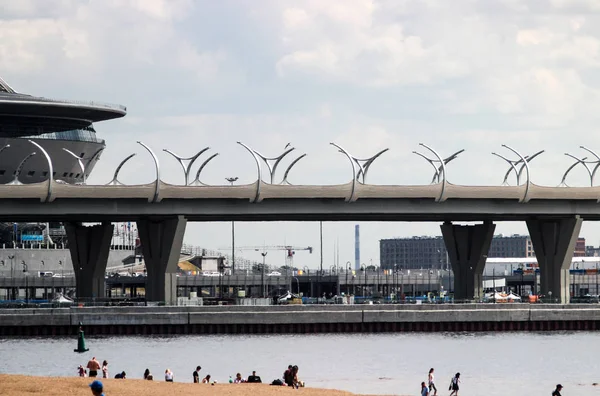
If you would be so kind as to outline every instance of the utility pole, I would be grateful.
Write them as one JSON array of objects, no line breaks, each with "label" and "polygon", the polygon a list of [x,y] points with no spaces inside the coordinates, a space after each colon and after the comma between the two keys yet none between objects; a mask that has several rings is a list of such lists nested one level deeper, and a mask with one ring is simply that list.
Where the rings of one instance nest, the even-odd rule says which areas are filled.
[{"label": "utility pole", "polygon": [[265,259],[268,253],[267,251],[263,252],[261,254],[263,258],[263,262],[261,270],[261,285],[263,297],[264,298],[266,297],[264,280],[265,272]]},{"label": "utility pole", "polygon": [[321,278],[323,274],[323,234],[322,221],[319,222],[320,228],[320,266],[318,286],[319,294],[317,297],[318,302],[320,297],[321,298],[322,285],[321,284]]},{"label": "utility pole", "polygon": [[[232,227],[231,231],[232,235],[232,251],[231,255],[232,259],[231,268],[231,274],[233,275],[235,272],[235,221],[232,221]],[[229,177],[225,179],[231,184],[229,185],[233,186],[234,182],[238,180],[238,177]]]}]

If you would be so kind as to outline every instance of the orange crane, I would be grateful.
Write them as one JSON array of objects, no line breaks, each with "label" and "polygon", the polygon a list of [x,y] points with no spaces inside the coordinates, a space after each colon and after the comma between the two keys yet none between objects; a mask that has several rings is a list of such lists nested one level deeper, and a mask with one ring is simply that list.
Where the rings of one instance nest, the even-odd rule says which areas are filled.
[{"label": "orange crane", "polygon": [[262,252],[265,257],[267,251],[286,251],[285,264],[286,267],[291,268],[293,267],[293,258],[296,251],[307,251],[312,255],[313,248],[309,246],[307,247],[296,247],[289,245],[278,245],[274,246],[256,246],[236,247],[236,250],[252,250]]}]

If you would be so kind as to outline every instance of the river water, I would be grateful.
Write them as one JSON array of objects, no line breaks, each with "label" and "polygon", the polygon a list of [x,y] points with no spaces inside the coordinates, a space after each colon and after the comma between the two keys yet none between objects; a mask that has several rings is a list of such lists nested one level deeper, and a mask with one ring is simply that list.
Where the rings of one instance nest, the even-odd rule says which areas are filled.
[{"label": "river water", "polygon": [[195,366],[202,365],[201,376],[209,374],[220,383],[239,372],[246,376],[255,369],[265,382],[281,377],[288,364],[299,365],[299,377],[312,387],[343,389],[358,393],[397,395],[417,395],[421,381],[425,380],[430,367],[434,367],[439,394],[446,395],[450,378],[457,372],[461,373],[461,395],[549,395],[559,381],[564,387],[563,395],[600,395],[600,386],[591,385],[600,381],[600,333],[569,332],[553,333],[476,333],[395,334],[249,335],[239,336],[91,337],[86,340],[90,353],[74,354],[76,338],[0,338],[0,373],[13,373],[58,376],[75,376],[77,365],[86,363],[92,356],[109,361],[110,377],[125,369],[129,378],[140,378],[147,367],[161,381],[166,367],[174,371],[176,382],[191,382]]}]

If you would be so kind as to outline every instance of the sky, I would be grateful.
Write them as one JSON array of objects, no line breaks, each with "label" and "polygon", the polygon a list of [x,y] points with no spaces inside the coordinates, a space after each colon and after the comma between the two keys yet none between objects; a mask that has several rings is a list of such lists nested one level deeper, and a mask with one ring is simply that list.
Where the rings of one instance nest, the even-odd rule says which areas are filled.
[{"label": "sky", "polygon": [[[127,117],[94,125],[107,147],[89,180],[89,184],[109,183],[116,164],[132,152],[140,154],[123,167],[121,180],[129,185],[154,181],[152,159],[135,141],[141,140],[158,153],[164,182],[183,183],[180,165],[161,149],[166,149],[187,157],[208,146],[220,155],[207,166],[201,180],[208,184],[226,184],[225,177],[239,177],[238,183],[253,183],[257,172],[252,158],[236,141],[241,141],[268,156],[278,156],[290,142],[299,154],[308,153],[289,174],[292,184],[343,184],[353,179],[348,161],[328,143],[340,144],[356,157],[366,158],[385,148],[391,148],[370,168],[369,184],[429,184],[432,176],[430,164],[412,153],[420,143],[428,144],[445,156],[461,149],[467,150],[448,166],[448,181],[459,185],[501,185],[507,165],[493,151],[516,158],[500,145],[508,144],[526,156],[542,149],[546,152],[531,162],[533,183],[556,187],[572,161],[564,153],[583,157],[582,145],[600,152],[600,2],[596,0],[436,0],[296,0],[205,0],[0,0],[0,76],[19,92],[55,98],[108,102],[127,105]],[[313,253],[298,251],[294,265],[314,268],[319,265],[319,223],[236,223],[236,245],[240,247],[285,245],[316,247]],[[440,235],[439,223],[361,223],[361,262],[379,264],[379,239],[417,235]],[[330,267],[339,240],[339,265],[354,261],[354,223],[324,223],[324,267]],[[189,223],[184,242],[212,249],[231,247],[231,223]],[[585,222],[581,234],[593,245],[600,244],[600,226]],[[574,187],[590,184],[585,168],[577,167],[566,182]],[[523,223],[498,223],[496,234],[527,233]],[[267,257],[271,264],[283,264],[283,252],[272,251]],[[235,253],[259,261],[260,255],[251,249]]]}]

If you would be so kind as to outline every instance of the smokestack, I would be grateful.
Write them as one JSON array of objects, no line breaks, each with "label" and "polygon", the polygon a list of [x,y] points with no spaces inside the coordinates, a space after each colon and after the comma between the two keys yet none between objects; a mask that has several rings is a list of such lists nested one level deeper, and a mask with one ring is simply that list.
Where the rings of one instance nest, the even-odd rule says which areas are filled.
[{"label": "smokestack", "polygon": [[358,271],[360,270],[360,232],[359,225],[355,225],[355,270]]}]

